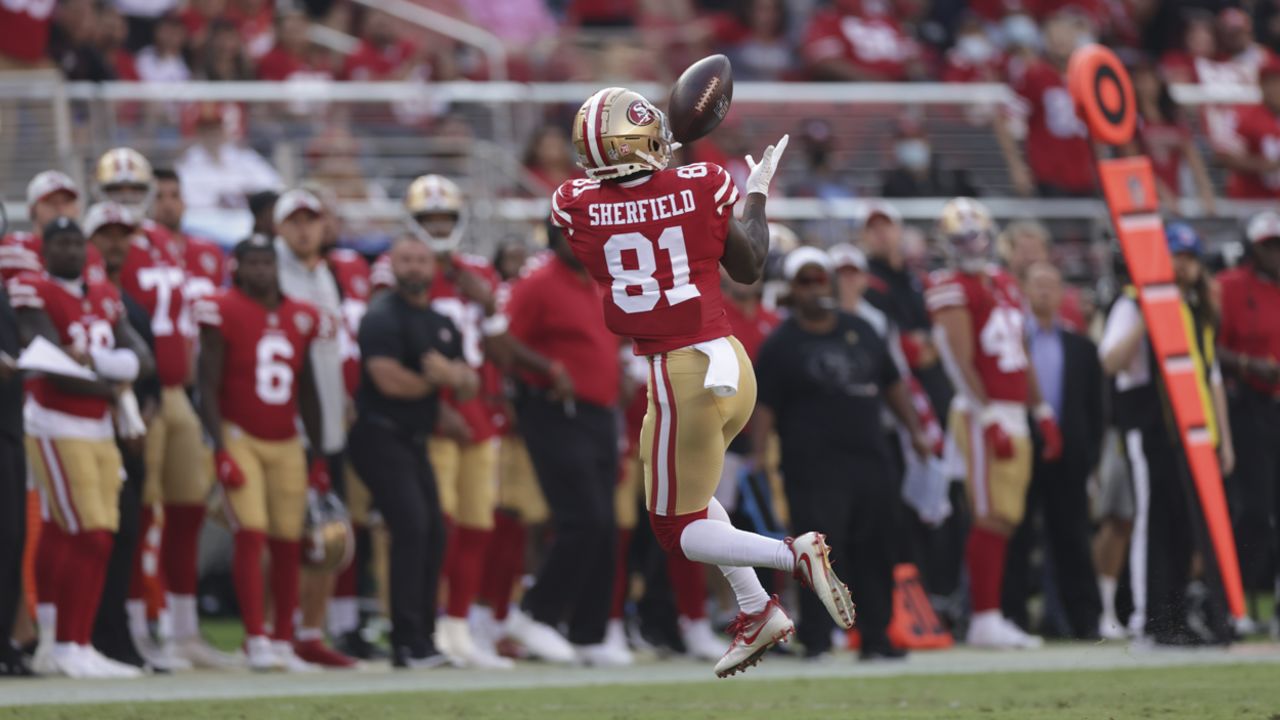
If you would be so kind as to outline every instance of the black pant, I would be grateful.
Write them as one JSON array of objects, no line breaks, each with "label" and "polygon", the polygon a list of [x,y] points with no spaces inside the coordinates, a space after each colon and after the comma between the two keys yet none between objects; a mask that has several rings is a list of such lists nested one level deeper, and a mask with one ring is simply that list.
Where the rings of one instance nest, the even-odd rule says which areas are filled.
[{"label": "black pant", "polygon": [[1096,637],[1101,606],[1091,554],[1089,516],[1086,474],[1070,471],[1066,462],[1043,462],[1037,456],[1028,493],[1024,520],[1011,538],[1006,562],[1002,593],[1002,604],[1005,614],[1021,626],[1028,629],[1027,602],[1032,593],[1031,560],[1032,549],[1038,543],[1037,520],[1042,520],[1046,550],[1051,558],[1056,590],[1069,627],[1052,634],[1067,634],[1078,639]]},{"label": "black pant", "polygon": [[[835,559],[837,573],[849,585],[856,607],[863,648],[872,650],[888,646],[887,630],[892,614],[894,547],[895,480],[886,449],[870,450],[854,454],[842,449],[823,448],[810,452],[789,452],[784,438],[782,468],[794,533],[813,531],[825,533]],[[820,599],[813,592],[801,591],[797,636],[811,655],[831,648],[831,632],[835,624]]]},{"label": "black pant", "polygon": [[22,594],[22,565],[26,532],[26,480],[25,459],[22,441],[5,435],[0,435],[0,643],[7,647]]},{"label": "black pant", "polygon": [[1235,472],[1226,482],[1244,587],[1250,590],[1271,590],[1276,577],[1277,551],[1280,547],[1280,403],[1240,384],[1229,393],[1231,425],[1237,462]]},{"label": "black pant", "polygon": [[435,478],[426,456],[425,437],[409,437],[399,433],[391,426],[360,418],[350,431],[348,448],[353,466],[366,485],[389,530],[391,542],[389,573],[392,629],[391,639],[394,646],[407,649],[416,658],[435,650],[431,640],[435,624],[437,591],[443,556],[445,537]]},{"label": "black pant", "polygon": [[611,602],[615,549],[614,491],[618,473],[618,421],[611,410],[579,402],[573,415],[567,414],[563,405],[542,397],[523,397],[516,406],[519,426],[552,517],[554,538],[533,587],[525,594],[522,606],[535,620],[554,626],[567,619],[569,642],[585,645],[603,642]]},{"label": "black pant", "polygon": [[121,445],[120,450],[126,477],[118,497],[119,524],[116,532],[94,625],[92,644],[108,657],[123,661],[137,657],[137,652],[130,634],[125,607],[131,582],[136,545],[139,541],[140,517],[145,470],[143,455],[129,452]]}]

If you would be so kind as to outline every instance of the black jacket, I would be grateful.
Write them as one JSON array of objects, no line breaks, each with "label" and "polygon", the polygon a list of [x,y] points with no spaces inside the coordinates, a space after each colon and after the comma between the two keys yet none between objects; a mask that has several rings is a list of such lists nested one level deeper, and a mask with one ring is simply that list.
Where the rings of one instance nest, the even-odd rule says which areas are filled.
[{"label": "black jacket", "polygon": [[1100,459],[1102,438],[1105,424],[1103,399],[1104,395],[1104,378],[1095,343],[1083,335],[1059,329],[1063,350],[1063,399],[1062,416],[1058,418],[1063,438],[1063,462],[1068,464],[1068,477],[1085,477],[1096,467]]},{"label": "black jacket", "polygon": [[[0,384],[0,434],[14,441],[21,442],[23,434],[23,417],[22,410],[24,398],[23,384],[20,375],[16,374],[11,379]],[[7,291],[0,282],[0,350],[8,354],[15,362],[22,348],[20,338],[17,317],[10,303]]]}]

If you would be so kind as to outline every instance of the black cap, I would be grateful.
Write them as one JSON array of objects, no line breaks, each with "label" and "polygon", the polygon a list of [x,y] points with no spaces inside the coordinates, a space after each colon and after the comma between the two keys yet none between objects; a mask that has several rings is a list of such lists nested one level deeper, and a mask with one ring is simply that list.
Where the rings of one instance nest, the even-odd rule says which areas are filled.
[{"label": "black cap", "polygon": [[237,261],[241,261],[248,253],[256,251],[264,251],[276,256],[276,249],[274,244],[271,239],[264,235],[257,234],[237,243],[233,249],[233,256]]},{"label": "black cap", "polygon": [[65,232],[72,232],[83,235],[83,231],[76,221],[67,217],[58,217],[45,225],[41,230],[41,237],[49,237],[55,234]]}]

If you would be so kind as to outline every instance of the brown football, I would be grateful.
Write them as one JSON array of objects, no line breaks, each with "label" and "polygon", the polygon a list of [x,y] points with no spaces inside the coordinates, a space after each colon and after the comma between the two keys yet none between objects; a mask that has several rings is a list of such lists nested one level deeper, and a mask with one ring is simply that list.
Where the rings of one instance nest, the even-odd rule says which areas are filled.
[{"label": "brown football", "polygon": [[668,105],[668,115],[674,140],[683,143],[688,143],[707,135],[719,125],[728,112],[732,98],[733,84],[731,63],[724,54],[716,54],[702,59],[687,68],[676,81],[672,88]]}]

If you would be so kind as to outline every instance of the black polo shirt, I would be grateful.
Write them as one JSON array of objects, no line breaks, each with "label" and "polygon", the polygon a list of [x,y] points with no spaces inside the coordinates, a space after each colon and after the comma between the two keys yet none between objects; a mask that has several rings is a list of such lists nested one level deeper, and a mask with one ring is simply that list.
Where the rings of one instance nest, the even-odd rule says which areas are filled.
[{"label": "black polo shirt", "polygon": [[756,365],[759,402],[774,412],[784,458],[834,450],[857,453],[880,452],[885,448],[882,416],[884,391],[901,378],[886,342],[870,323],[860,317],[840,312],[834,330],[818,335],[803,330],[794,317],[788,319],[771,334],[760,349]]},{"label": "black polo shirt", "polygon": [[389,357],[415,373],[422,371],[421,356],[433,350],[450,359],[462,358],[461,337],[456,327],[449,319],[427,307],[416,307],[407,303],[394,290],[382,294],[371,300],[358,332],[358,342],[362,359],[361,380],[356,399],[357,414],[363,419],[390,426],[410,435],[426,435],[434,430],[438,415],[438,394],[434,392],[424,398],[413,400],[389,398],[380,392],[367,371],[367,361],[374,357]]},{"label": "black polo shirt", "polygon": [[[0,383],[0,433],[12,440],[20,442],[23,436],[23,385],[20,374],[16,374],[6,382]],[[6,353],[16,362],[22,348],[20,338],[17,317],[9,301],[9,297],[3,283],[0,283],[0,350]]]}]

